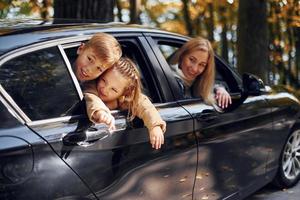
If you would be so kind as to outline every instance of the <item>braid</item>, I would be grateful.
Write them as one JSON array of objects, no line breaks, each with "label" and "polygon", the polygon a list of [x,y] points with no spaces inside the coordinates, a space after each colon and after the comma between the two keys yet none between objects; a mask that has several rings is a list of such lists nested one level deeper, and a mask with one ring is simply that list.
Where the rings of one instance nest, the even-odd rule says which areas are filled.
[{"label": "braid", "polygon": [[131,79],[132,80],[138,79],[139,77],[139,73],[135,66],[135,64],[128,58],[122,58],[124,57],[120,58],[118,62],[116,63],[114,67],[124,76]]},{"label": "braid", "polygon": [[141,89],[140,74],[133,61],[128,58],[124,57],[121,57],[118,62],[114,65],[114,69],[119,70],[120,74],[127,78],[131,80],[129,85],[127,89],[124,94],[126,101],[128,105],[128,115],[130,120],[131,120],[135,117],[136,113],[136,109],[138,101],[139,96],[141,93]]}]

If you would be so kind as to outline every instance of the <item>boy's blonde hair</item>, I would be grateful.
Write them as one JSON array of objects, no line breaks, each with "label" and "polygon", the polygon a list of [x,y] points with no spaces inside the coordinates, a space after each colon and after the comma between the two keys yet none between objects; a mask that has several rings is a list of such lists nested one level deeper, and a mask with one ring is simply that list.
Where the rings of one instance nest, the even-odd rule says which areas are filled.
[{"label": "boy's blonde hair", "polygon": [[120,104],[124,104],[128,106],[128,116],[131,121],[134,117],[135,117],[137,112],[136,109],[138,106],[138,101],[141,94],[141,85],[140,74],[134,62],[130,59],[125,57],[122,57],[114,64],[113,69],[118,71],[121,75],[128,79],[130,79],[130,83],[128,87],[126,88],[124,93],[122,97],[118,100]]},{"label": "boy's blonde hair", "polygon": [[106,68],[110,67],[119,60],[122,54],[121,46],[120,45],[116,38],[109,34],[105,33],[95,33],[90,40],[86,42],[85,47],[88,48],[92,48],[95,52],[98,57]]},{"label": "boy's blonde hair", "polygon": [[211,44],[207,39],[201,37],[198,37],[191,39],[182,46],[176,53],[170,62],[174,64],[178,63],[179,67],[180,67],[183,57],[191,52],[200,50],[201,51],[208,52],[208,60],[207,65],[201,75],[199,75],[196,79],[198,80],[194,83],[198,85],[196,85],[196,94],[200,96],[204,99],[204,101],[211,104],[215,101],[212,93],[214,84],[215,74],[215,70],[214,51]]}]

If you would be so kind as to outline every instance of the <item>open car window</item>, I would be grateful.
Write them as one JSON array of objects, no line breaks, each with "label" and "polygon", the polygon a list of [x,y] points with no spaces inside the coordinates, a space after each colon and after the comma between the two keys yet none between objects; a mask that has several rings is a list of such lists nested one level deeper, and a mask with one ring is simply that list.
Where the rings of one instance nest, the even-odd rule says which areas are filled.
[{"label": "open car window", "polygon": [[[220,58],[216,56],[215,58],[216,70],[215,84],[221,86],[225,87],[228,92],[231,93],[235,93],[240,91],[240,89],[237,82],[235,77],[234,77],[233,73]],[[162,38],[152,38],[155,40],[158,47],[169,66],[172,72],[173,71],[179,66],[173,64],[172,62],[174,58],[174,56],[177,50],[183,45],[185,41],[177,40],[169,40],[165,38],[161,39]],[[184,99],[189,98],[197,97],[192,95],[191,97],[183,97],[186,98]],[[183,93],[186,91],[180,91]],[[175,72],[174,75],[175,77]]]},{"label": "open car window", "polygon": [[[157,93],[153,87],[151,74],[149,70],[149,67],[142,53],[138,43],[135,38],[116,38],[118,39],[122,49],[122,56],[130,58],[136,65],[140,73],[141,80],[142,86],[142,91],[153,103],[157,103],[161,101],[160,100]],[[77,43],[73,45],[68,45],[68,47],[64,49],[65,52],[71,64],[72,65],[73,65],[77,57],[77,50],[80,44],[81,43]]]},{"label": "open car window", "polygon": [[159,99],[155,90],[152,86],[154,84],[151,84],[152,80],[151,74],[149,71],[149,66],[148,68],[147,63],[145,60],[137,43],[134,39],[129,39],[131,40],[122,40],[120,41],[122,49],[123,56],[130,58],[136,65],[139,71],[141,79],[142,87],[142,92],[151,99],[152,102],[155,103],[159,102]]}]

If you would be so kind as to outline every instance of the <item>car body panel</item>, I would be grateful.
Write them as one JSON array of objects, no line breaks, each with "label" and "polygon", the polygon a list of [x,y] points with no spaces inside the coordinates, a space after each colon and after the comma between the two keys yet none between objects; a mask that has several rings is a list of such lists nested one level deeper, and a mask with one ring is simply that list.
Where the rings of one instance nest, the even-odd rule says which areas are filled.
[{"label": "car body panel", "polygon": [[[194,195],[197,198],[211,198],[215,199],[231,197],[232,198],[238,197],[239,189],[251,185],[251,180],[256,181],[263,178],[266,170],[265,168],[268,155],[267,151],[259,157],[254,153],[258,150],[266,150],[266,145],[264,142],[272,132],[272,111],[264,97],[250,97],[242,102],[244,103],[236,108],[226,112],[221,111],[212,106],[206,104],[199,99],[185,100],[178,100],[179,104],[193,116],[194,120],[194,125],[199,145],[198,150],[198,165]],[[185,38],[166,36],[151,34],[152,37],[161,42],[171,41],[175,44],[183,44],[186,40]],[[227,78],[239,85],[241,80],[234,71],[227,69]],[[170,75],[172,73],[161,55],[157,54],[158,58],[161,62],[161,65],[166,74]],[[172,88],[176,88],[176,81],[174,76],[167,76],[168,80]],[[220,68],[226,68],[225,64],[218,60],[216,65]],[[239,104],[241,96],[234,97],[234,104]],[[148,37],[153,49],[155,48],[153,40]],[[176,98],[180,98],[180,94],[175,94]],[[230,89],[237,90],[240,86]],[[223,156],[224,152],[226,152],[226,156]],[[158,49],[153,50],[158,52]],[[243,177],[248,176],[248,178]]]},{"label": "car body panel", "polygon": [[[93,194],[89,189],[80,179],[53,151],[47,144],[48,143],[27,127],[23,125],[14,118],[9,117],[12,116],[6,108],[3,108],[3,104],[0,104],[0,115],[2,120],[0,130],[0,158],[1,162],[0,189],[0,199],[54,199],[59,198],[62,196],[68,197],[69,196],[91,199],[95,198]],[[11,122],[15,122],[13,126]],[[8,116],[8,119],[3,117]]]},{"label": "car body panel", "polygon": [[[86,142],[71,144],[64,142],[64,137],[75,132],[78,134],[86,129],[86,124],[90,124],[83,118],[51,123],[28,124],[30,127],[48,142],[55,151],[92,189],[100,199],[131,199],[148,198],[152,199],[172,197],[176,198],[187,193],[191,195],[193,186],[197,160],[197,153],[196,142],[193,132],[192,120],[189,114],[179,106],[170,107],[162,106],[159,110],[161,115],[166,122],[171,122],[168,126],[166,133],[166,143],[161,151],[155,151],[150,147],[147,130],[142,123],[138,122],[133,123],[131,127],[127,128],[125,117],[118,117],[118,113],[115,114],[117,131],[111,134],[107,132],[106,126],[102,125],[98,125],[92,126],[99,130],[103,130],[103,137],[97,140],[87,143]],[[152,192],[154,186],[159,188],[162,192],[154,193]],[[185,186],[180,190],[176,189],[175,185],[181,185]],[[173,189],[164,190],[172,184],[175,184]],[[182,167],[179,163],[190,163]],[[182,179],[185,179],[184,184],[180,184]],[[189,130],[182,127],[190,127]],[[147,185],[155,185],[151,187]]]}]

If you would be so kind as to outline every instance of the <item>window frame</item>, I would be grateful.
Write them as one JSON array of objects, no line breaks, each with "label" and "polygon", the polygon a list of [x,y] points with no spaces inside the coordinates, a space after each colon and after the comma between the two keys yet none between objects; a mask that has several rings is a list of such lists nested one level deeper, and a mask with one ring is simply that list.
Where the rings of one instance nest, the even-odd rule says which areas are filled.
[{"label": "window frame", "polygon": [[[10,60],[15,58],[35,51],[42,50],[47,48],[56,47],[59,51],[63,59],[73,83],[77,93],[79,100],[83,100],[83,94],[79,82],[76,77],[72,69],[71,64],[64,50],[66,48],[78,46],[83,42],[87,41],[91,38],[93,34],[85,35],[74,36],[56,39],[33,44],[10,51],[0,56],[0,66]],[[121,33],[111,32],[107,32],[111,34],[119,40],[128,40],[128,38],[135,38],[135,45],[137,45],[139,51],[143,57],[143,61],[147,64],[147,69],[150,73],[149,75],[151,79],[150,81],[155,85],[155,89],[153,89],[153,93],[158,96],[160,102],[154,103],[155,107],[159,107],[165,104],[170,97],[169,91],[166,89],[162,90],[160,86],[162,81],[165,82],[161,85],[166,85],[164,78],[165,78],[164,74],[159,68],[158,70],[159,65],[156,59],[156,56],[153,52],[148,42],[145,38],[143,33],[139,32]],[[68,121],[71,119],[81,118],[85,118],[84,113],[76,115],[64,116],[60,116],[56,117],[37,120],[31,120],[27,115],[16,103],[12,97],[8,94],[4,88],[0,84],[0,100],[3,104],[7,106],[9,110],[22,124],[35,125],[42,124],[46,124],[52,122]],[[121,113],[121,111],[117,110],[112,110],[112,113]],[[149,80],[146,80],[148,85],[149,85]]]},{"label": "window frame", "polygon": [[177,101],[182,101],[186,102],[188,100],[192,100],[199,99],[200,98],[182,99],[181,97],[180,88],[176,79],[167,61],[161,51],[158,44],[158,40],[161,41],[168,43],[174,43],[181,44],[181,45],[188,40],[188,38],[180,37],[175,36],[171,35],[170,36],[166,35],[165,36],[154,34],[149,34],[146,38],[156,55],[157,59],[160,64],[161,68],[163,71],[168,82],[169,87],[173,94],[174,98],[175,99],[170,99],[169,102]]},{"label": "window frame", "polygon": [[[112,34],[121,44],[126,42],[130,43],[135,46],[133,54],[138,54],[138,59],[133,61],[138,63],[138,65],[143,64],[142,68],[141,72],[145,78],[146,83],[149,87],[147,88],[152,96],[154,96],[157,101],[153,104],[157,105],[166,102],[166,91],[163,91],[161,88],[158,80],[161,80],[162,73],[160,69],[158,71],[155,67],[155,62],[153,65],[153,60],[156,60],[155,56],[152,51],[153,50],[149,51],[149,46],[142,33],[137,32],[123,33],[119,33],[111,32],[108,34]],[[63,50],[70,48],[78,47],[82,42],[86,42],[88,39],[80,41],[72,42],[62,45]],[[117,112],[120,110],[112,110]],[[154,59],[152,58],[150,57],[154,57]]]},{"label": "window frame", "polygon": [[115,36],[121,44],[124,43],[130,43],[135,46],[132,48],[135,48],[133,53],[136,54],[137,58],[135,61],[138,66],[139,64],[140,72],[143,76],[148,87],[147,89],[150,95],[152,95],[148,97],[151,99],[155,98],[153,99],[157,100],[154,102],[157,104],[165,102],[165,97],[164,93],[159,85],[159,80],[158,76],[159,72],[158,73],[154,66],[153,68],[153,64],[150,59],[148,55],[152,53],[148,51],[146,51],[145,46],[147,47],[148,44],[144,42],[144,38],[141,34],[139,37],[134,36],[130,36],[122,37]]},{"label": "window frame", "polygon": [[[39,43],[16,49],[5,54],[0,57],[0,67],[7,62],[17,57],[25,55],[33,52],[42,50],[44,49],[56,47],[58,51],[62,57],[64,63],[70,76],[76,92],[77,93],[79,102],[83,99],[83,95],[78,81],[73,71],[70,63],[65,54],[63,50],[62,45],[70,40],[83,40],[80,38],[86,38],[87,36],[83,37],[75,37],[56,40]],[[74,118],[74,116],[57,116],[57,117],[34,120],[30,119],[26,113],[21,109],[10,95],[3,87],[4,86],[0,85],[0,93],[2,97],[0,99],[4,105],[8,105],[9,111],[23,124],[35,122],[33,123],[46,123],[54,121],[69,120],[70,118]]]},{"label": "window frame", "polygon": [[[177,97],[178,95],[178,101],[185,103],[190,101],[192,102],[199,99],[202,101],[202,97],[195,97],[184,99],[180,98],[180,89],[177,82],[174,77],[166,58],[163,55],[159,47],[159,43],[162,43],[162,45],[168,45],[176,47],[183,45],[190,38],[186,37],[182,37],[170,35],[165,35],[163,36],[155,34],[150,34],[148,38],[149,41],[151,42],[155,49],[155,51],[158,57],[158,59],[161,59],[161,63],[162,67],[166,74],[170,74],[166,77],[169,79],[171,89],[175,90],[174,92]],[[217,55],[215,55],[216,64],[216,66],[218,62],[218,71],[222,73],[222,77],[226,78],[226,84],[230,83],[229,87],[231,92],[230,91],[231,96],[239,96],[242,89],[242,81],[240,76],[233,67],[232,67],[221,58]],[[228,78],[230,75],[230,79]]]}]

